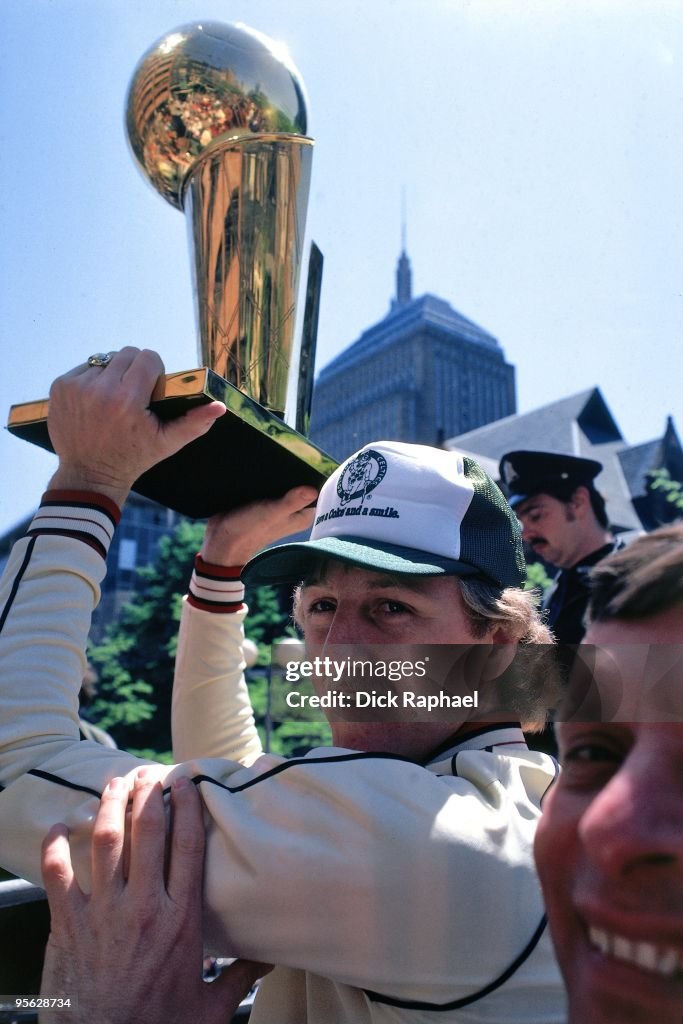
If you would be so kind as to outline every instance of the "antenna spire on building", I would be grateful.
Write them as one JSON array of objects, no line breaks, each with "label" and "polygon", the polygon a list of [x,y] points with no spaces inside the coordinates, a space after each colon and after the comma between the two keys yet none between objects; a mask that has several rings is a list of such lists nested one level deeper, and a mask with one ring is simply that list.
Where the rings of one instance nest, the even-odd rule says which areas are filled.
[{"label": "antenna spire on building", "polygon": [[398,261],[396,275],[396,297],[391,308],[409,303],[412,298],[412,273],[410,263],[406,253],[406,217],[405,188],[402,193],[401,228],[401,253]]}]

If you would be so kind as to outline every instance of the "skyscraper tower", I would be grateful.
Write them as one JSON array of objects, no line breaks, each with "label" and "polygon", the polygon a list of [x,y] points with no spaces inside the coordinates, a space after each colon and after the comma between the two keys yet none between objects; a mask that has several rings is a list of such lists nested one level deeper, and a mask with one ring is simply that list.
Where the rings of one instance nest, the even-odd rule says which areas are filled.
[{"label": "skyscraper tower", "polygon": [[404,305],[412,300],[412,272],[409,260],[404,249],[403,249],[398,261],[396,275],[396,295],[392,302],[392,309],[399,305]]},{"label": "skyscraper tower", "polygon": [[391,304],[392,311],[397,305],[404,305],[412,300],[412,272],[410,262],[406,253],[406,225],[405,202],[405,193],[402,199],[401,249],[401,253],[398,261],[396,273],[396,295]]},{"label": "skyscraper tower", "polygon": [[402,250],[396,268],[396,292],[387,315],[364,333],[321,371],[314,389],[311,423],[311,440],[340,460],[371,440],[388,439],[438,445],[453,436],[516,412],[515,368],[507,363],[497,339],[452,308],[446,301],[430,294],[412,298],[412,270],[406,251],[404,221]]}]

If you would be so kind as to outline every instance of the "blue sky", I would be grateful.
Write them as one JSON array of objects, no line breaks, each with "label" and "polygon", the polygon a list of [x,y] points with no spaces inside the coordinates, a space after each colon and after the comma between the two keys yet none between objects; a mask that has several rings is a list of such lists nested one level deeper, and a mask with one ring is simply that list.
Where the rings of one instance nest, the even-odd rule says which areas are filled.
[{"label": "blue sky", "polygon": [[[123,132],[123,106],[128,82],[141,53],[168,30],[195,20],[243,21],[286,43],[305,80],[310,103],[310,132],[316,140],[307,232],[323,249],[326,261],[318,346],[318,369],[388,311],[400,247],[402,192],[406,196],[408,252],[412,262],[414,293],[433,292],[496,336],[516,369],[520,412],[599,384],[626,438],[634,444],[662,434],[667,413],[683,428],[680,343],[683,325],[683,151],[680,128],[683,101],[683,4],[678,0],[370,0],[348,2],[249,0],[4,0],[0,6],[0,185],[2,292],[0,401],[3,419],[11,403],[46,396],[51,380],[95,351],[130,343],[159,349],[170,371],[196,365],[196,346],[185,220],[144,183],[130,158]],[[3,431],[0,435],[0,532],[12,525],[36,505],[55,460]]]}]

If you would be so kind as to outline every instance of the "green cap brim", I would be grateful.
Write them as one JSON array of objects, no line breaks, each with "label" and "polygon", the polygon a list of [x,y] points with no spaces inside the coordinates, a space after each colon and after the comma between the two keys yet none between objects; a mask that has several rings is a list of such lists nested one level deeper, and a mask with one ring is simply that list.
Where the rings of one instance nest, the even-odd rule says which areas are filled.
[{"label": "green cap brim", "polygon": [[243,569],[242,578],[247,584],[269,584],[298,583],[306,578],[316,560],[328,557],[369,570],[406,575],[436,576],[441,575],[469,576],[482,574],[477,568],[467,563],[430,554],[423,550],[389,545],[383,542],[374,543],[364,538],[345,537],[327,537],[312,541],[283,544],[261,552],[249,561]]}]

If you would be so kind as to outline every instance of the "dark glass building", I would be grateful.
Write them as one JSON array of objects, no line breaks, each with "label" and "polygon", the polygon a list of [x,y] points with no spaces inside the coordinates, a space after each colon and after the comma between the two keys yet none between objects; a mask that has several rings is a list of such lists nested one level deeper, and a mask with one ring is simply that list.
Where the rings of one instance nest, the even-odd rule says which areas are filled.
[{"label": "dark glass building", "polygon": [[317,379],[313,397],[310,434],[313,441],[332,456],[340,460],[371,440],[388,439],[439,445],[447,439],[516,412],[515,368],[507,362],[497,339],[456,311],[446,301],[429,294],[412,299],[410,263],[404,251],[398,262],[396,296],[386,317],[363,333],[361,337],[324,368]]}]

